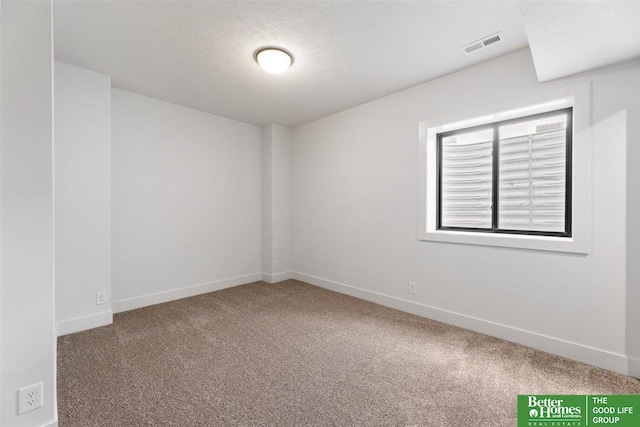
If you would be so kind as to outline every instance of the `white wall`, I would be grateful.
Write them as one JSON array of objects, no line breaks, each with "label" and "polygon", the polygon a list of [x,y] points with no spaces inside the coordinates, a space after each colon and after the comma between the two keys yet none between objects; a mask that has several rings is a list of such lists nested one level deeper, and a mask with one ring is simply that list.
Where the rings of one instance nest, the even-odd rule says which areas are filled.
[{"label": "white wall", "polygon": [[291,202],[292,184],[291,180],[292,170],[292,133],[289,128],[277,125],[272,125],[272,159],[273,165],[272,169],[273,191],[273,260],[278,262],[278,266],[273,268],[273,274],[277,277],[288,278],[288,274],[292,269],[292,248],[291,229],[292,211]]},{"label": "white wall", "polygon": [[629,365],[630,373],[640,379],[640,246],[640,189],[640,73],[638,71],[625,95],[629,106],[626,117],[628,127],[627,164],[627,233],[627,251],[626,255],[627,265],[627,352],[631,359]]},{"label": "white wall", "polygon": [[[640,69],[636,61],[545,84],[538,84],[529,50],[522,50],[296,128],[294,134],[293,177],[293,207],[294,265],[295,277],[320,285],[477,330],[622,372],[626,371],[625,344],[625,267],[626,111],[638,93],[629,90]],[[471,117],[502,110],[514,99],[588,80],[592,81],[593,162],[592,167],[592,253],[586,256],[548,252],[418,241],[418,122],[460,113]],[[417,295],[408,295],[407,283],[417,282]]]},{"label": "white wall", "polygon": [[[55,62],[55,237],[56,317],[59,335],[111,323],[112,317],[110,298],[111,288],[111,91],[110,77],[63,63]],[[107,291],[107,304],[96,306],[96,292]]]},{"label": "white wall", "polygon": [[[0,161],[0,349],[0,425],[10,427],[39,426],[51,423],[56,419],[55,400],[55,352],[54,319],[52,162],[52,76],[51,1],[1,1],[1,32]],[[17,389],[43,382],[44,407],[17,417]]]},{"label": "white wall", "polygon": [[273,165],[272,156],[272,124],[261,127],[262,145],[262,231],[261,254],[261,271],[264,275],[263,280],[267,280],[272,273],[273,263],[273,211],[273,188],[272,169]]},{"label": "white wall", "polygon": [[263,188],[262,199],[263,206],[262,235],[262,271],[264,280],[273,283],[291,278],[292,265],[291,212],[291,179],[292,157],[292,134],[291,129],[279,125],[271,124],[262,128],[263,160]]},{"label": "white wall", "polygon": [[261,279],[261,131],[258,127],[115,89],[112,93],[112,287],[114,312],[124,310]]}]

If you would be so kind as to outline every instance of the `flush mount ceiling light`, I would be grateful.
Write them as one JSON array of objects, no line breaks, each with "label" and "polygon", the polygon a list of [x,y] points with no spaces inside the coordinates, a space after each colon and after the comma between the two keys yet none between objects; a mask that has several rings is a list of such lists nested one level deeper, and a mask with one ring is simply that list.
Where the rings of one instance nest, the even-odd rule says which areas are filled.
[{"label": "flush mount ceiling light", "polygon": [[264,47],[255,52],[255,61],[266,71],[273,74],[279,74],[287,70],[293,64],[293,56],[284,49],[275,47]]}]

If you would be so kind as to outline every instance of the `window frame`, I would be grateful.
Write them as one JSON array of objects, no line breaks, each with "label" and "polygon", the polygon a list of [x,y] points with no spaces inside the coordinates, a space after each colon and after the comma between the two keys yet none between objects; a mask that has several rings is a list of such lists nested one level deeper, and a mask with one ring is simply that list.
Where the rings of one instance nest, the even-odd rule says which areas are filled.
[{"label": "window frame", "polygon": [[[436,231],[443,231],[466,232],[511,235],[536,236],[568,238],[572,237],[572,159],[573,136],[573,106],[564,108],[503,120],[436,133]],[[500,134],[499,130],[501,126],[541,119],[560,114],[567,114],[567,124],[565,130],[566,155],[565,160],[565,226],[564,231],[560,232],[533,230],[516,230],[499,227],[499,214]],[[448,137],[488,129],[493,129],[492,154],[492,208],[491,228],[460,227],[450,226],[442,226],[442,169],[443,165],[442,156],[442,140]]]},{"label": "window frame", "polygon": [[[468,104],[469,93],[454,94],[440,104],[429,104],[425,106],[424,115],[417,123],[417,165],[418,169],[417,184],[417,238],[426,251],[435,250],[453,250],[450,245],[466,246],[465,250],[504,250],[508,251],[521,250],[560,253],[570,256],[587,256],[592,253],[593,237],[592,227],[593,211],[593,175],[592,154],[593,150],[591,114],[591,81],[587,79],[563,84],[547,86],[534,85],[520,87],[502,96],[491,96]],[[496,119],[511,119],[573,106],[572,139],[572,213],[571,225],[572,234],[570,238],[545,236],[436,230],[436,133],[493,122]],[[485,92],[479,89],[474,94],[479,97]]]}]

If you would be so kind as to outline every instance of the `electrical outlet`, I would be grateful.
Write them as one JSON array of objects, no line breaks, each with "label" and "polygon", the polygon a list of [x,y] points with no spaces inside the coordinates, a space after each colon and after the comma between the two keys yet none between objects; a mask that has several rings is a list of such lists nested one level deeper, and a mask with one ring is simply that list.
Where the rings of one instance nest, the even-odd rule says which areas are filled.
[{"label": "electrical outlet", "polygon": [[43,400],[42,396],[43,390],[43,383],[39,383],[28,387],[23,388],[18,390],[18,416],[43,406]]},{"label": "electrical outlet", "polygon": [[96,292],[96,305],[101,305],[106,303],[107,297],[107,293],[106,291]]},{"label": "electrical outlet", "polygon": [[273,262],[273,266],[274,270],[278,270],[279,268],[279,262],[280,261],[276,260]]},{"label": "electrical outlet", "polygon": [[412,282],[409,282],[408,285],[408,293],[414,295],[416,294],[416,283]]}]

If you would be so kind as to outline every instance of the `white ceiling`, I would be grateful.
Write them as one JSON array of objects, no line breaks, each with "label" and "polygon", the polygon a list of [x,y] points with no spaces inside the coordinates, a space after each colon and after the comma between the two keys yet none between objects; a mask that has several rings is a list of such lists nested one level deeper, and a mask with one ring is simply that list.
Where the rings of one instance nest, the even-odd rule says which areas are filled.
[{"label": "white ceiling", "polygon": [[[506,1],[306,1],[284,2],[259,1],[121,0],[90,1],[54,0],[55,57],[59,60],[111,76],[113,86],[126,90],[257,125],[275,123],[293,127],[530,45],[539,80],[544,81],[640,56],[640,0],[578,1],[534,0]],[[296,56],[294,66],[282,75],[271,75],[260,69],[252,57],[259,47],[274,45],[286,48]],[[463,53],[461,46],[500,31],[504,33],[505,41],[469,54]]]},{"label": "white ceiling", "polygon": [[[55,59],[111,76],[115,87],[257,125],[275,123],[292,127],[374,99],[454,71],[527,46],[527,39],[517,2],[509,1],[338,2],[318,1],[291,2],[137,1],[76,1],[54,0]],[[261,70],[253,59],[254,50],[267,45],[283,46],[295,55],[294,66],[282,75],[270,75]],[[462,53],[461,46],[499,31],[504,33],[505,41],[469,54]]]},{"label": "white ceiling", "polygon": [[522,16],[529,40],[539,81],[544,81],[557,78],[640,56],[640,0],[614,1],[565,2],[556,0],[550,1],[521,1]]}]

